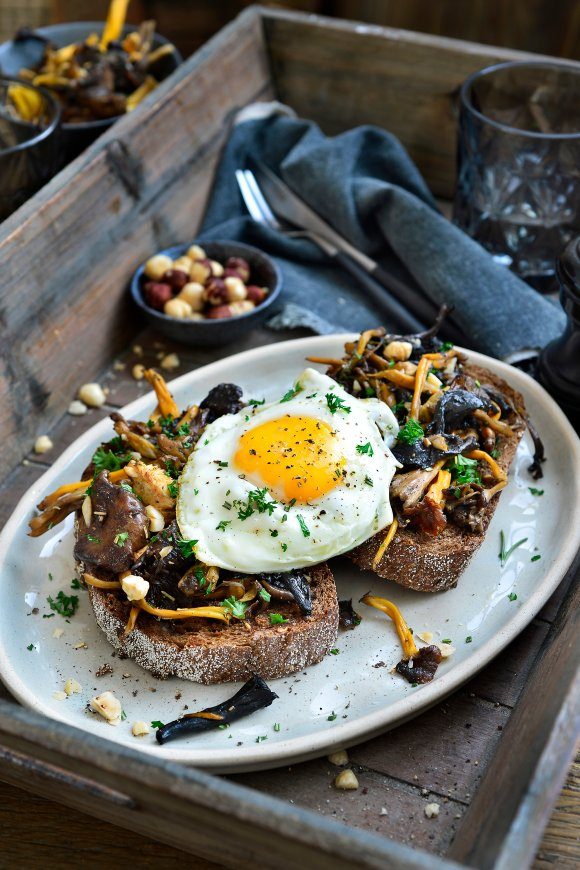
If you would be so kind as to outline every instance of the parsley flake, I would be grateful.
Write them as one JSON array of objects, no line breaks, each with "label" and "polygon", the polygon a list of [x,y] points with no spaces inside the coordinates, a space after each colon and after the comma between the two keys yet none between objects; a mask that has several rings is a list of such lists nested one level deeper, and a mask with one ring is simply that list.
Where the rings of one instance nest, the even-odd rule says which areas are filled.
[{"label": "parsley flake", "polygon": [[373,480],[369,475],[365,476],[364,483],[369,486],[373,487],[374,485]]},{"label": "parsley flake", "polygon": [[329,653],[332,655],[338,655],[340,652],[341,651],[337,648],[333,648],[329,650]]},{"label": "parsley flake", "polygon": [[129,536],[129,532],[120,532],[115,535],[113,540],[115,544],[119,547],[124,547],[125,544]]},{"label": "parsley flake", "polygon": [[304,537],[310,537],[310,532],[302,515],[297,513],[297,519]]},{"label": "parsley flake", "polygon": [[458,454],[454,459],[450,469],[454,482],[460,485],[472,483],[481,484],[481,477],[477,468],[477,460],[468,458]]},{"label": "parsley flake", "polygon": [[302,391],[302,387],[298,384],[286,392],[280,401],[280,403],[284,403],[289,401],[292,399]]},{"label": "parsley flake", "polygon": [[363,455],[367,455],[370,457],[374,456],[374,452],[370,441],[365,444],[360,444],[356,446],[356,450],[359,454]]},{"label": "parsley flake", "polygon": [[79,604],[79,598],[75,595],[67,596],[61,589],[57,594],[55,599],[50,596],[47,597],[47,601],[51,609],[64,617],[71,617],[75,614]]},{"label": "parsley flake", "polygon": [[276,732],[280,732],[281,728],[281,727],[280,723],[274,723],[273,728],[274,731]]},{"label": "parsley flake", "polygon": [[509,593],[508,597],[509,601],[513,602],[513,601],[517,600],[517,594],[512,592],[513,593]]},{"label": "parsley flake", "polygon": [[151,727],[155,729],[163,728],[164,727],[164,723],[158,720],[155,720],[151,722]]},{"label": "parsley flake", "polygon": [[198,542],[197,540],[193,540],[177,539],[176,543],[179,550],[181,554],[184,558],[189,558],[194,555],[194,550],[195,546]]},{"label": "parsley flake", "polygon": [[267,512],[271,516],[278,503],[274,499],[267,500],[270,495],[268,488],[251,490],[248,494],[246,502],[239,500],[233,501],[234,506],[238,511],[238,519],[245,520],[251,516],[256,511],[259,513]]},{"label": "parsley flake", "polygon": [[333,721],[337,719],[337,714],[333,710],[331,714],[327,716],[327,721]]},{"label": "parsley flake", "polygon": [[263,587],[259,589],[259,597],[264,601],[267,603],[271,600],[271,594]]},{"label": "parsley flake", "polygon": [[351,413],[351,409],[349,406],[345,405],[344,400],[337,396],[332,393],[327,393],[325,397],[331,414],[335,414],[339,410],[343,411],[346,413]]},{"label": "parsley flake", "polygon": [[261,400],[251,399],[249,399],[248,404],[253,407],[256,407],[261,406],[265,404],[265,398]]},{"label": "parsley flake", "polygon": [[34,644],[32,643],[28,645],[27,648],[28,651],[32,651],[34,648]]},{"label": "parsley flake", "polygon": [[532,556],[530,561],[533,562],[535,562],[541,559],[541,555],[539,554],[535,554],[537,555]]},{"label": "parsley flake", "polygon": [[234,617],[239,619],[243,619],[248,605],[235,598],[236,597],[232,596],[223,600],[222,607]]},{"label": "parsley flake", "polygon": [[472,641],[472,636],[467,636],[465,640],[465,643],[471,643]]},{"label": "parsley flake", "polygon": [[177,483],[173,481],[173,482],[169,483],[167,488],[168,490],[168,494],[173,498],[177,498],[179,492],[179,488]]},{"label": "parsley flake", "polygon": [[216,526],[216,530],[225,531],[228,525],[229,526],[230,525],[232,521],[223,520],[219,522],[217,528]]},{"label": "parsley flake", "polygon": [[532,495],[537,496],[541,496],[544,494],[544,490],[533,487],[528,487],[529,490]]},{"label": "parsley flake", "polygon": [[288,622],[288,619],[277,613],[270,613],[269,616],[270,624],[273,625],[283,624]]},{"label": "parsley flake", "polygon": [[399,431],[397,435],[397,440],[404,443],[410,444],[414,444],[424,436],[424,432],[422,427],[415,419],[411,418]]},{"label": "parsley flake", "polygon": [[92,456],[92,463],[94,467],[95,476],[104,470],[111,471],[119,470],[125,466],[131,458],[129,453],[116,454],[111,450],[103,447],[99,447]]},{"label": "parsley flake", "polygon": [[501,529],[500,534],[500,549],[499,556],[501,567],[504,567],[512,553],[519,547],[525,543],[529,539],[526,537],[514,543],[507,551],[505,547],[506,543],[504,533]]}]

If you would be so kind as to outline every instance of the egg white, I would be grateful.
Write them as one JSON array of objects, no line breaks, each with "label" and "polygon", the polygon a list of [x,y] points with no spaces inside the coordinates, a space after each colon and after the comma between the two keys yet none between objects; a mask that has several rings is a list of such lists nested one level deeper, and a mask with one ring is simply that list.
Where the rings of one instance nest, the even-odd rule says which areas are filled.
[{"label": "egg white", "polygon": [[[222,417],[208,425],[181,474],[177,504],[177,520],[183,538],[196,541],[195,552],[202,563],[245,573],[282,571],[313,565],[350,550],[392,522],[389,487],[397,464],[389,448],[393,444],[398,428],[396,419],[388,407],[377,399],[356,399],[332,379],[312,369],[305,369],[296,382],[297,394],[287,402],[275,401]],[[277,501],[273,507],[262,512],[256,510],[244,520],[238,516],[239,506],[248,503],[248,494],[265,486],[257,480],[251,481],[236,469],[233,462],[241,435],[256,426],[286,415],[313,417],[329,425],[338,438],[340,454],[345,458],[343,479],[332,490],[308,503],[284,504],[273,495],[266,496],[265,501]],[[331,393],[341,399],[351,412],[337,410],[332,414],[326,396]],[[355,448],[371,443],[372,452],[362,453]]]}]

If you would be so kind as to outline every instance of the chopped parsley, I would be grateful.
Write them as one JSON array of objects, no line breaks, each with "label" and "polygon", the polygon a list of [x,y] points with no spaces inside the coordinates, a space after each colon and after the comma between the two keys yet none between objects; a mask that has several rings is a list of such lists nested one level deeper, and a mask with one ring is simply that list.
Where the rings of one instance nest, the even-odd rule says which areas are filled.
[{"label": "chopped parsley", "polygon": [[194,551],[195,545],[199,542],[196,540],[186,540],[181,538],[176,541],[177,546],[180,551],[181,555],[185,558],[189,558],[194,555]]},{"label": "chopped parsley", "polygon": [[373,481],[371,477],[367,475],[366,477],[365,475],[364,483],[369,486],[373,487],[374,485]]},{"label": "chopped parsley", "polygon": [[281,543],[281,548],[283,552],[286,552],[287,550],[288,545],[285,543]]},{"label": "chopped parsley", "polygon": [[223,520],[219,522],[217,528],[216,526],[216,530],[223,531],[225,531],[228,525],[230,525],[232,521]]},{"label": "chopped parsley", "polygon": [[135,494],[133,489],[131,485],[126,481],[121,481],[120,484],[120,488],[129,493],[134,495]]},{"label": "chopped parsley", "polygon": [[500,548],[499,557],[502,567],[504,567],[512,553],[519,547],[529,540],[527,537],[521,539],[515,543],[508,549],[506,551],[506,544],[504,532],[501,529],[500,534]]},{"label": "chopped parsley", "polygon": [[151,722],[151,727],[155,729],[159,729],[164,727],[164,723],[158,720],[155,720]]},{"label": "chopped parsley", "polygon": [[202,568],[195,568],[194,575],[199,584],[200,588],[204,588],[207,582],[204,572]]},{"label": "chopped parsley", "polygon": [[414,444],[424,436],[424,432],[422,427],[415,419],[411,418],[404,426],[402,426],[397,435],[397,440],[404,443],[410,444]]},{"label": "chopped parsley", "polygon": [[454,346],[452,342],[446,341],[440,345],[438,352],[441,353],[445,353],[446,351],[451,350]]},{"label": "chopped parsley", "polygon": [[544,494],[544,490],[533,487],[528,487],[529,490],[532,495],[537,496],[541,496]]},{"label": "chopped parsley", "polygon": [[92,462],[95,472],[95,476],[104,470],[111,471],[115,471],[121,469],[131,458],[129,453],[117,454],[111,450],[100,446],[93,455]]},{"label": "chopped parsley", "polygon": [[302,515],[297,513],[297,519],[304,537],[310,537],[310,532]]},{"label": "chopped parsley", "polygon": [[331,413],[334,414],[340,410],[346,413],[351,413],[351,409],[349,406],[345,405],[344,400],[337,396],[332,393],[327,393],[325,397],[327,402],[328,407]]},{"label": "chopped parsley", "polygon": [[125,531],[126,532],[120,532],[116,534],[113,540],[115,544],[119,547],[123,547],[125,544],[129,536],[129,533]]},{"label": "chopped parsley", "polygon": [[256,407],[261,406],[265,404],[265,398],[261,400],[251,399],[249,399],[248,404],[249,405],[253,407]]},{"label": "chopped parsley", "polygon": [[270,625],[276,625],[286,623],[288,622],[288,619],[277,613],[271,613],[269,615]]},{"label": "chopped parsley", "polygon": [[296,386],[287,391],[280,401],[280,403],[288,402],[289,401],[302,391],[302,387],[298,384]]},{"label": "chopped parsley", "polygon": [[100,544],[101,543],[101,539],[100,538],[90,534],[87,534],[87,539],[92,543]]},{"label": "chopped parsley", "polygon": [[71,581],[71,588],[75,590],[77,590],[83,588],[81,583],[80,582],[77,578],[73,578]]},{"label": "chopped parsley", "polygon": [[359,454],[363,455],[367,455],[370,457],[374,456],[374,452],[370,441],[365,444],[360,444],[356,446],[356,450]]},{"label": "chopped parsley", "polygon": [[191,432],[191,428],[189,423],[185,422],[179,425],[176,430],[178,435],[183,436],[189,435]]},{"label": "chopped parsley", "polygon": [[258,743],[262,742],[268,739],[267,735],[262,735],[264,736],[259,736],[257,737],[255,742]]},{"label": "chopped parsley", "polygon": [[229,467],[228,466],[228,462],[226,461],[216,461],[216,464],[221,468]]},{"label": "chopped parsley", "polygon": [[477,466],[478,464],[476,459],[470,459],[461,455],[456,455],[450,468],[453,481],[460,485],[473,483],[477,484],[481,484],[481,478]]},{"label": "chopped parsley", "polygon": [[340,652],[341,651],[337,648],[333,648],[329,650],[329,653],[332,655],[338,655]]},{"label": "chopped parsley", "polygon": [[535,562],[541,559],[541,555],[539,554],[537,554],[531,557],[531,562]]},{"label": "chopped parsley", "polygon": [[441,643],[450,644],[452,643],[451,639],[447,638],[446,639],[442,639]]},{"label": "chopped parsley", "polygon": [[179,492],[179,488],[177,483],[175,482],[171,482],[167,487],[169,495],[173,498],[177,498]]},{"label": "chopped parsley", "polygon": [[465,643],[471,643],[472,641],[472,636],[467,636],[465,640]]},{"label": "chopped parsley", "polygon": [[165,460],[165,468],[166,472],[172,479],[177,480],[179,476],[179,470],[177,469],[173,460]]},{"label": "chopped parsley", "polygon": [[270,533],[271,537],[277,537],[279,534],[278,530],[270,530]]},{"label": "chopped parsley", "polygon": [[337,719],[337,715],[334,710],[331,714],[327,716],[327,720],[329,721],[333,721]]},{"label": "chopped parsley", "polygon": [[493,458],[498,458],[500,454],[500,452],[498,448],[495,448],[490,451],[490,456]]},{"label": "chopped parsley", "polygon": [[246,502],[239,500],[235,500],[233,504],[238,511],[238,519],[245,520],[255,512],[262,513],[267,511],[270,517],[278,503],[274,499],[266,500],[270,494],[268,488],[266,487],[262,489],[256,489],[249,492]]},{"label": "chopped parsley", "polygon": [[27,650],[30,651],[32,651],[34,649],[34,645],[35,644],[31,643],[27,646]]},{"label": "chopped parsley", "polygon": [[517,600],[517,594],[512,592],[513,593],[509,593],[508,597],[509,601],[513,601]]},{"label": "chopped parsley", "polygon": [[259,597],[264,601],[267,603],[271,600],[271,594],[265,589],[260,587],[259,592]]},{"label": "chopped parsley", "polygon": [[47,601],[51,609],[64,617],[71,617],[75,614],[79,604],[79,597],[75,595],[68,596],[61,589],[57,594],[55,599],[50,596],[47,597]]},{"label": "chopped parsley", "polygon": [[248,605],[235,598],[236,597],[232,596],[223,600],[222,607],[234,617],[239,619],[243,619]]},{"label": "chopped parsley", "polygon": [[276,732],[280,732],[281,728],[281,727],[280,723],[274,723],[273,728],[274,731]]}]

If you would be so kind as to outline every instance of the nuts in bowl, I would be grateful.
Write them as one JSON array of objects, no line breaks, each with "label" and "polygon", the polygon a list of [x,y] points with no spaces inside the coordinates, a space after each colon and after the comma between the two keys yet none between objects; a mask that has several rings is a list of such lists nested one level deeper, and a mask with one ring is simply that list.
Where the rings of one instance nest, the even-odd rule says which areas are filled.
[{"label": "nuts in bowl", "polygon": [[271,258],[256,248],[234,241],[209,241],[175,247],[151,256],[135,274],[131,287],[132,296],[151,322],[172,338],[188,343],[205,344],[222,344],[237,337],[264,319],[267,310],[281,290],[281,278],[278,268]]}]

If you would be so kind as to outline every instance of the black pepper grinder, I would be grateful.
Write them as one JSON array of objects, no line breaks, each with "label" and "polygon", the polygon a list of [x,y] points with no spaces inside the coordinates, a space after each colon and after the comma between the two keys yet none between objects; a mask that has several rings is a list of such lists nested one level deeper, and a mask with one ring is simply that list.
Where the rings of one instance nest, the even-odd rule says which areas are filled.
[{"label": "black pepper grinder", "polygon": [[538,379],[567,415],[575,429],[580,432],[580,237],[573,240],[568,244],[558,262],[556,271],[560,285],[560,300],[568,319],[564,333],[545,347],[539,356],[537,374]]}]

